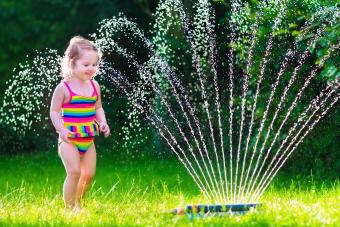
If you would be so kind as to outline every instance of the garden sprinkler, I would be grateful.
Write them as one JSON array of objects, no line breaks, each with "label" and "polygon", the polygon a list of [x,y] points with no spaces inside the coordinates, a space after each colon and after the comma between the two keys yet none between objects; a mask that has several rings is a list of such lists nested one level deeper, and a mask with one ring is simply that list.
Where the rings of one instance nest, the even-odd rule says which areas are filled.
[{"label": "garden sprinkler", "polygon": [[185,208],[181,207],[176,208],[171,211],[172,214],[177,215],[182,215],[186,214],[190,215],[195,214],[210,214],[214,213],[221,214],[229,213],[234,214],[243,214],[250,210],[252,208],[254,208],[261,205],[260,203],[237,203],[239,204],[234,204],[218,205],[220,204],[212,205],[198,204],[190,205],[186,205],[186,207]]}]

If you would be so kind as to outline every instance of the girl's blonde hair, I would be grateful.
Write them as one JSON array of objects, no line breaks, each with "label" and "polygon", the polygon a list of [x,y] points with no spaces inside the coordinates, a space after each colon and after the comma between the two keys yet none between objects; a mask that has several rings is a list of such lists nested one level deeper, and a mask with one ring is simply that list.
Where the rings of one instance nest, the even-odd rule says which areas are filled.
[{"label": "girl's blonde hair", "polygon": [[61,64],[61,76],[66,80],[67,80],[71,77],[71,73],[76,61],[80,58],[80,54],[81,50],[92,50],[97,52],[98,56],[98,60],[97,64],[99,65],[101,58],[102,55],[100,50],[96,47],[94,43],[89,40],[84,38],[80,36],[76,36],[71,39],[62,59]]}]

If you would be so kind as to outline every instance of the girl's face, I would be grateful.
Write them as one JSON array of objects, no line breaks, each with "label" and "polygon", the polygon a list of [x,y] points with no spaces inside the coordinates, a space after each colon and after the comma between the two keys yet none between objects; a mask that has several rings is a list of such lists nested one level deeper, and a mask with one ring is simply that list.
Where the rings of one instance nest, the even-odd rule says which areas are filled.
[{"label": "girl's face", "polygon": [[72,76],[73,76],[83,81],[89,80],[93,78],[93,77],[96,73],[98,68],[98,54],[96,51],[90,50],[86,50],[86,49],[80,51],[80,57],[79,59],[75,61],[75,64],[73,69]]}]

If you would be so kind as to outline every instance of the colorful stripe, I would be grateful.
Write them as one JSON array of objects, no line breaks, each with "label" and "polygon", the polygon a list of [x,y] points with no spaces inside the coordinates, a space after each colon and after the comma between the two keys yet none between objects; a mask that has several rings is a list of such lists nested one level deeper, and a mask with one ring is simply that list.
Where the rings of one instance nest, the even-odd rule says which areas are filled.
[{"label": "colorful stripe", "polygon": [[76,146],[78,150],[81,155],[85,154],[85,153],[90,147],[94,142],[94,138],[92,137],[86,137],[82,138],[69,138],[70,141]]},{"label": "colorful stripe", "polygon": [[[90,81],[93,87],[94,91],[92,97],[81,96],[74,93],[66,82],[64,82],[70,93],[70,101],[62,105],[62,112],[63,122],[65,127],[73,133],[68,137],[74,139],[79,138],[83,138],[92,137],[98,135],[99,129],[95,121],[95,116],[96,112],[95,108],[95,104],[97,100],[97,93],[94,86],[93,81]],[[80,143],[77,139],[77,146],[79,150],[83,150],[83,148],[88,147],[88,142],[85,143],[84,140]],[[92,141],[93,142],[93,137]]]}]

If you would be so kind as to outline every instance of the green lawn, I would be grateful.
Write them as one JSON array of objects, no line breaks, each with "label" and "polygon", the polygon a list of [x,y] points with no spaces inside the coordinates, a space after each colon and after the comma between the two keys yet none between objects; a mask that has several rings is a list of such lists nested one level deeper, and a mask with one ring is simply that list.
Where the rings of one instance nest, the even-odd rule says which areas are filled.
[{"label": "green lawn", "polygon": [[64,210],[61,191],[65,174],[60,160],[54,151],[32,155],[0,156],[0,225],[33,225],[71,225],[75,226],[90,225],[125,225],[160,226],[176,225],[233,226],[237,225],[252,226],[315,226],[326,225],[335,226],[340,223],[340,184],[338,180],[316,180],[311,177],[305,178],[281,176],[276,179],[266,193],[262,200],[264,205],[244,215],[198,218],[191,220],[186,216],[172,216],[168,211],[180,204],[197,203],[201,201],[198,190],[184,169],[175,161],[164,161],[148,159],[130,160],[126,157],[115,157],[109,152],[99,155],[97,173],[94,184],[85,201],[85,208],[77,214]]}]

